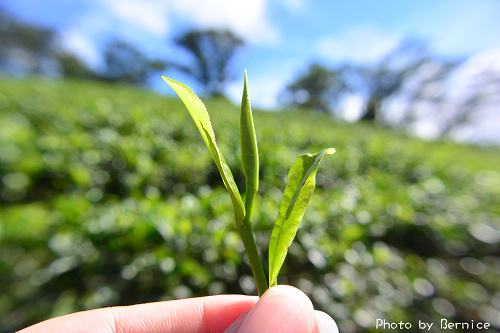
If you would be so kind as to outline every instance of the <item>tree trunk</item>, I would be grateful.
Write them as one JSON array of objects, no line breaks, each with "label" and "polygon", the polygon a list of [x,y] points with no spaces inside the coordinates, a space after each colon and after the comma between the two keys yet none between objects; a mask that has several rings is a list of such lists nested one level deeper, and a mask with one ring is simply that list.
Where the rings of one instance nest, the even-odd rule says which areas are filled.
[{"label": "tree trunk", "polygon": [[361,120],[375,121],[376,119],[376,115],[378,111],[380,104],[377,98],[370,98],[366,106],[365,112],[361,118]]}]

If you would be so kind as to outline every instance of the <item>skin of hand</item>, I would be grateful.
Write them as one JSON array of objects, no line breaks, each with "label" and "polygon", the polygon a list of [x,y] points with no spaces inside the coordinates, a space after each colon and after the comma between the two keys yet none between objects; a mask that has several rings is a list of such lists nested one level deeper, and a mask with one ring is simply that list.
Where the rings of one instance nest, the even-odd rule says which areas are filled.
[{"label": "skin of hand", "polygon": [[311,301],[303,292],[293,287],[281,285],[269,289],[260,299],[256,296],[230,295],[211,296],[122,307],[114,307],[85,311],[50,319],[22,330],[18,333],[30,333],[53,332],[75,333],[88,332],[103,333],[192,332],[225,332],[229,333],[260,332],[318,333],[333,332],[338,333],[338,329],[334,321],[327,314],[314,310]]}]

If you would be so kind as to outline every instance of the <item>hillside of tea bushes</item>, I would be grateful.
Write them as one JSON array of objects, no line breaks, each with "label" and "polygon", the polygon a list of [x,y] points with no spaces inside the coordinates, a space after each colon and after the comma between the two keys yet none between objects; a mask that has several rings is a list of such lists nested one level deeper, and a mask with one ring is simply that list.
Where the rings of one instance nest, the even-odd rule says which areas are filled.
[{"label": "hillside of tea bushes", "polygon": [[[239,236],[235,230],[231,202],[205,146],[181,100],[135,88],[80,81],[17,80],[2,78],[0,88],[0,332],[10,332],[50,317],[92,308],[224,293],[257,293]],[[293,285],[308,293],[317,308],[329,313],[338,322],[341,332],[375,332],[375,318],[415,323],[421,320],[439,325],[441,317],[456,321],[490,321],[492,333],[500,330],[500,150],[440,142],[426,142],[373,124],[344,124],[324,115],[301,111],[265,112],[254,111],[261,166],[260,188],[253,216],[257,242],[265,265],[270,234],[280,204],[288,170],[299,154],[335,146],[337,153],[324,159],[318,172],[317,187],[278,281]],[[239,160],[239,108],[220,98],[206,101],[220,147],[242,192],[245,184]]]}]

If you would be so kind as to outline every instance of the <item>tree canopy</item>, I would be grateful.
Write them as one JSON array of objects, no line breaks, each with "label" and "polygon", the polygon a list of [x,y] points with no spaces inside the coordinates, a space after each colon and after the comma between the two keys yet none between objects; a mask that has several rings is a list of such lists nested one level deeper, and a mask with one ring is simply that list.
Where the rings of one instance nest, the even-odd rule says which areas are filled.
[{"label": "tree canopy", "polygon": [[194,58],[191,64],[181,64],[177,63],[175,67],[191,76],[201,84],[205,89],[207,94],[213,96],[223,95],[226,84],[233,78],[229,65],[237,50],[244,45],[243,40],[232,32],[228,30],[218,30],[211,29],[207,30],[191,30],[175,39],[175,43],[189,53]]},{"label": "tree canopy", "polygon": [[347,86],[341,75],[340,71],[330,69],[318,63],[314,63],[309,66],[306,72],[302,74],[294,81],[287,85],[282,95],[284,103],[293,107],[308,108],[328,113],[335,107],[341,95],[347,88]]},{"label": "tree canopy", "polygon": [[106,80],[117,82],[136,84],[143,84],[153,72],[165,68],[165,63],[158,60],[152,60],[150,59],[132,44],[122,40],[114,39],[107,46],[104,52],[105,70],[103,76]]}]

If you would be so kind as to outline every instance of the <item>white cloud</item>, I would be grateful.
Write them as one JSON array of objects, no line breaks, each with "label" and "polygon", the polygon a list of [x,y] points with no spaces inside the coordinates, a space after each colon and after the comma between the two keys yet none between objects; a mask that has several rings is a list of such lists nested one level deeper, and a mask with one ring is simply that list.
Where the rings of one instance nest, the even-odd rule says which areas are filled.
[{"label": "white cloud", "polygon": [[481,73],[488,72],[498,75],[500,75],[500,46],[495,48],[491,48],[477,53],[470,57],[462,66],[463,75],[472,76],[476,76]]},{"label": "white cloud", "polygon": [[[289,60],[278,63],[267,64],[265,67],[259,66],[254,69],[248,68],[248,84],[249,96],[252,103],[252,106],[265,109],[275,109],[280,106],[278,98],[280,93],[284,88],[293,78],[294,71],[297,67],[296,60]],[[241,103],[242,91],[243,88],[242,81],[237,81],[228,85],[227,93],[229,98],[236,104]]]},{"label": "white cloud", "polygon": [[174,1],[172,4],[172,14],[182,15],[181,16],[199,26],[204,27],[229,28],[249,41],[256,43],[275,43],[278,39],[278,31],[270,24],[266,18],[267,0],[261,0],[246,1],[222,0],[202,1],[198,0],[185,0],[181,1]]},{"label": "white cloud", "polygon": [[[146,1],[140,0],[92,0],[111,15],[103,27],[103,31],[118,30],[122,35],[124,30],[128,33],[139,35],[145,32],[157,37],[165,37],[170,30],[174,28],[171,22],[182,22],[182,24],[199,28],[228,28],[251,43],[272,45],[279,41],[279,32],[267,18],[267,14],[272,0],[235,1],[231,0],[214,0],[210,1],[196,0],[150,0]],[[302,5],[302,0],[280,0],[289,11],[298,10]],[[94,12],[94,16],[102,16],[102,13]]]},{"label": "white cloud", "polygon": [[[73,40],[70,44],[72,48],[78,43],[77,52],[84,54],[84,44],[90,44],[81,33],[76,41],[74,31],[88,31],[89,39],[91,34],[95,35],[96,31],[107,34],[112,32],[116,36],[125,37],[129,39],[136,39],[145,33],[151,36],[160,37],[165,37],[172,27],[170,22],[175,21],[201,28],[228,28],[252,43],[274,44],[279,38],[278,32],[265,17],[269,0],[257,0],[245,2],[226,0],[203,1],[199,0],[150,0],[146,1],[138,0],[93,0],[100,8],[81,17],[67,33],[66,39]],[[290,7],[298,6],[302,0],[282,0],[288,2]]]},{"label": "white cloud", "polygon": [[475,54],[468,59],[456,70],[449,83],[448,90],[448,98],[451,105],[456,105],[460,108],[466,107],[465,103],[472,98],[477,97],[479,98],[475,107],[471,112],[469,125],[461,126],[452,134],[455,138],[466,141],[490,141],[500,142],[500,114],[498,110],[500,106],[500,64],[500,47],[485,50]]},{"label": "white cloud", "polygon": [[[226,28],[230,29],[252,43],[275,44],[279,38],[279,34],[276,28],[266,19],[267,13],[271,0],[235,1],[231,0],[214,0],[210,1],[196,0],[150,0],[146,1],[138,0],[93,0],[98,4],[102,5],[111,13],[114,18],[141,29],[149,33],[159,36],[165,35],[171,27],[169,25],[170,20],[181,20],[193,26],[204,28]],[[302,0],[281,0],[289,10],[296,10],[301,6]]]},{"label": "white cloud", "polygon": [[304,6],[304,1],[302,0],[281,0],[282,3],[287,9],[288,10],[293,13],[298,13]]},{"label": "white cloud", "polygon": [[453,72],[448,81],[446,94],[449,100],[455,105],[460,105],[475,96],[481,98],[478,102],[479,107],[483,107],[487,105],[495,105],[495,109],[498,108],[500,101],[500,89],[498,84],[500,77],[500,48],[492,48],[477,53],[470,57]]},{"label": "white cloud", "polygon": [[342,102],[340,109],[343,111],[340,115],[342,118],[350,122],[356,121],[362,116],[364,103],[365,103],[364,97],[358,94],[349,94]]},{"label": "white cloud", "polygon": [[94,0],[98,3],[106,6],[112,15],[118,19],[125,21],[129,24],[133,25],[149,33],[156,35],[163,35],[167,32],[168,28],[166,15],[169,7],[169,1],[153,0],[144,1],[138,0]]},{"label": "white cloud", "polygon": [[396,47],[400,40],[400,36],[394,36],[371,27],[365,26],[358,26],[342,32],[336,35],[330,36],[326,36],[320,39],[317,45],[318,52],[324,57],[330,60],[337,61],[345,61],[363,63],[370,63],[380,60],[383,56]]},{"label": "white cloud", "polygon": [[80,58],[82,59],[91,66],[95,67],[99,65],[100,57],[100,53],[90,39],[77,30],[66,30],[61,32],[61,43],[63,46],[63,48],[76,54]]},{"label": "white cloud", "polygon": [[[138,45],[143,49],[154,50],[157,44],[165,43],[174,29],[173,22],[186,26],[190,26],[198,28],[229,28],[249,42],[255,44],[275,44],[279,39],[279,33],[266,17],[272,0],[259,0],[244,2],[225,0],[214,0],[210,2],[197,0],[91,0],[94,5],[91,10],[83,13],[69,25],[61,29],[61,42],[64,48],[73,52],[95,68],[101,65],[101,52],[102,45],[110,36],[120,38]],[[298,7],[303,0],[279,0],[287,4],[281,4],[290,10]]]},{"label": "white cloud", "polygon": [[441,130],[439,124],[435,120],[429,119],[421,119],[415,123],[409,130],[413,134],[417,136],[421,137],[425,139],[436,139],[439,137]]}]

